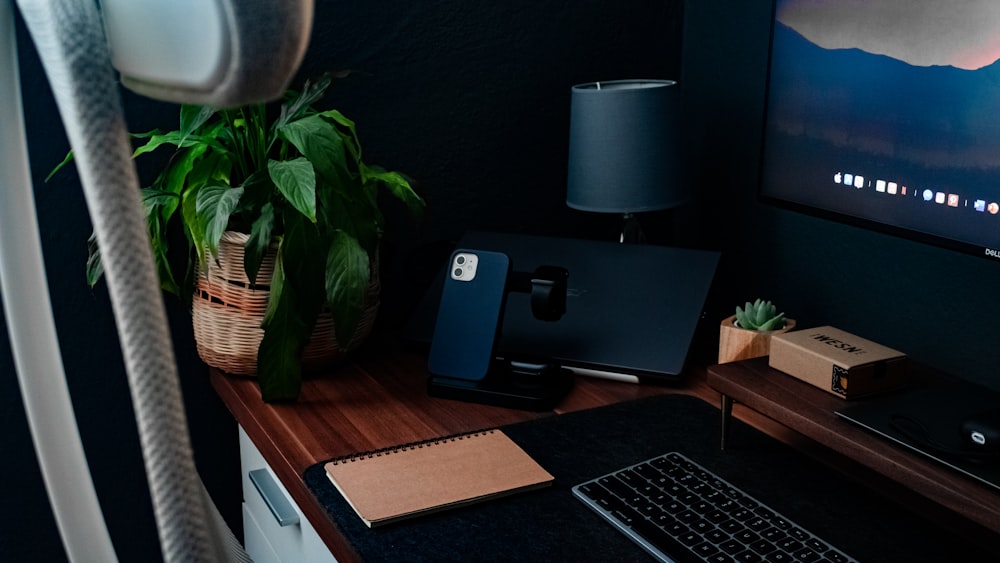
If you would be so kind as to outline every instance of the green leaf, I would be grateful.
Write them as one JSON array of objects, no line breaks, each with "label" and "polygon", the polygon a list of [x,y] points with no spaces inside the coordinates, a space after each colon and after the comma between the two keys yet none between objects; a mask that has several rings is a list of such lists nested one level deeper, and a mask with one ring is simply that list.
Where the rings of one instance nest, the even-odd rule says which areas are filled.
[{"label": "green leaf", "polygon": [[203,271],[205,268],[206,250],[208,249],[205,236],[205,230],[197,210],[197,201],[201,186],[196,186],[183,192],[181,206],[183,222],[185,229],[185,234],[197,253],[198,265]]},{"label": "green leaf", "polygon": [[103,274],[103,267],[99,248],[96,237],[96,233],[92,233],[88,239],[88,258],[86,266],[86,274],[87,282],[90,287],[94,287],[97,283]]},{"label": "green leaf", "polygon": [[197,195],[196,208],[200,223],[204,229],[205,243],[214,256],[217,252],[218,245],[222,235],[228,226],[230,217],[244,191],[242,187],[231,187],[221,184],[207,184],[201,188]]},{"label": "green leaf", "polygon": [[237,212],[251,218],[258,216],[263,206],[270,203],[275,194],[276,187],[267,170],[259,170],[248,177],[242,184],[245,190],[238,207]]},{"label": "green leaf", "polygon": [[284,237],[279,237],[278,244],[279,251],[275,259],[275,265],[270,282],[270,291],[267,305],[262,320],[261,327],[266,329],[279,309],[280,311],[281,296],[284,290],[284,277],[282,253],[280,251]]},{"label": "green leaf", "polygon": [[285,230],[280,246],[286,286],[292,286],[299,300],[302,311],[318,312],[324,301],[324,265],[323,258],[327,253],[326,243],[320,236],[316,225],[306,220],[301,214],[289,210],[281,214]]},{"label": "green leaf", "polygon": [[318,193],[320,212],[322,216],[321,224],[331,229],[326,236],[332,237],[335,230],[339,229],[358,240],[361,246],[370,252],[374,252],[379,240],[382,221],[381,211],[373,200],[374,194],[358,193],[347,193],[343,190],[321,189]]},{"label": "green leaf", "polygon": [[174,277],[168,261],[168,255],[169,245],[166,236],[165,219],[159,214],[153,214],[148,217],[148,225],[152,250],[156,266],[161,288],[165,291],[175,294],[179,294],[180,289]]},{"label": "green leaf", "polygon": [[178,194],[163,190],[152,188],[143,188],[141,191],[141,196],[147,217],[164,208],[176,207],[180,199]]},{"label": "green leaf", "polygon": [[327,255],[325,280],[326,300],[334,320],[335,331],[340,342],[345,346],[349,343],[355,332],[365,305],[365,299],[370,280],[370,262],[368,252],[351,236],[339,230],[334,235]]},{"label": "green leaf", "polygon": [[270,298],[263,325],[264,335],[258,351],[258,380],[264,400],[269,402],[297,399],[301,383],[302,352],[311,335],[323,301],[322,270],[315,259],[316,245],[320,243],[314,226],[297,213],[289,213],[286,217],[286,231],[279,244],[275,274],[272,280]]},{"label": "green leaf", "polygon": [[760,326],[764,324],[768,319],[770,314],[769,309],[768,311],[770,303],[764,303],[759,300],[755,301],[755,325]]},{"label": "green leaf", "polygon": [[183,104],[180,110],[180,140],[182,144],[195,131],[203,125],[218,111],[208,106],[200,106]]},{"label": "green leaf", "polygon": [[736,308],[736,322],[740,328],[749,328],[749,323],[745,311],[738,306]]},{"label": "green leaf", "polygon": [[137,157],[143,154],[150,153],[164,145],[171,145],[180,148],[183,142],[187,142],[189,146],[194,143],[194,139],[183,139],[179,131],[172,131],[165,133],[157,132],[148,134],[148,141],[136,148],[133,154],[133,158]]},{"label": "green leaf", "polygon": [[388,171],[376,166],[366,167],[367,177],[371,180],[381,183],[395,197],[404,203],[414,218],[418,220],[422,218],[426,203],[413,189],[410,182],[401,174],[397,172]]},{"label": "green leaf", "polygon": [[61,169],[74,159],[74,154],[71,149],[61,162],[55,167],[52,170],[46,177],[44,181],[47,182]]},{"label": "green leaf", "polygon": [[770,331],[779,329],[784,327],[784,316],[782,313],[771,318],[759,326],[758,329],[760,331]]},{"label": "green leaf", "polygon": [[[178,195],[193,183],[192,174],[196,164],[204,155],[208,147],[204,145],[197,145],[175,156],[168,167],[161,174],[157,181],[162,189]],[[167,215],[171,215],[175,209],[167,209]],[[175,207],[180,201],[179,199],[174,202]]]},{"label": "green leaf", "polygon": [[283,161],[269,160],[268,165],[269,176],[280,192],[290,204],[312,222],[316,222],[316,179],[313,165],[304,156],[293,160]]},{"label": "green leaf", "polygon": [[250,284],[255,284],[258,271],[265,255],[270,246],[275,219],[274,208],[270,203],[266,203],[261,209],[258,218],[253,222],[249,239],[245,245],[244,262],[244,269]]},{"label": "green leaf", "polygon": [[[264,326],[264,334],[258,349],[257,379],[264,402],[288,401],[297,399],[301,386],[302,354],[312,329],[304,324],[297,312],[299,308],[294,289],[276,279],[272,281],[268,313]],[[275,278],[283,277],[279,250],[279,260],[275,270]]]},{"label": "green leaf", "polygon": [[224,153],[229,152],[225,145],[219,142],[218,138],[223,136],[226,131],[221,123],[215,123],[212,127],[204,129],[203,134],[198,135],[191,133],[186,134],[178,130],[170,131],[165,133],[158,130],[139,134],[133,134],[132,138],[143,139],[148,139],[145,143],[137,147],[133,153],[133,158],[152,152],[165,145],[171,145],[177,148],[187,148],[202,145],[206,145],[214,151]]},{"label": "green leaf", "polygon": [[355,122],[346,117],[340,112],[336,110],[329,110],[319,113],[318,115],[334,122],[349,131],[350,136],[345,138],[345,144],[356,163],[362,162],[362,151],[359,137],[358,136]]},{"label": "green leaf", "polygon": [[279,135],[293,146],[312,163],[319,181],[329,182],[335,185],[349,183],[350,175],[347,165],[344,139],[335,126],[317,114],[286,124],[278,130]]},{"label": "green leaf", "polygon": [[304,116],[310,109],[313,103],[322,98],[332,81],[332,77],[326,73],[315,82],[307,81],[305,84],[301,93],[296,93],[290,92],[290,98],[282,105],[280,114],[276,124],[276,128],[280,129],[289,123],[297,120]]}]

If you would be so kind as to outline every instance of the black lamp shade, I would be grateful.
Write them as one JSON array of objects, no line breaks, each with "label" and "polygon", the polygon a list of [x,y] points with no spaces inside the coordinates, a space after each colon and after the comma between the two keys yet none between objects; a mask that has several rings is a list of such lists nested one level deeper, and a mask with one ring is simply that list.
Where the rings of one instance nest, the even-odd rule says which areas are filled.
[{"label": "black lamp shade", "polygon": [[572,88],[567,197],[567,206],[579,210],[612,213],[629,213],[667,209],[683,203],[688,196],[680,171],[678,136],[679,88],[674,80],[623,80],[576,85]]}]

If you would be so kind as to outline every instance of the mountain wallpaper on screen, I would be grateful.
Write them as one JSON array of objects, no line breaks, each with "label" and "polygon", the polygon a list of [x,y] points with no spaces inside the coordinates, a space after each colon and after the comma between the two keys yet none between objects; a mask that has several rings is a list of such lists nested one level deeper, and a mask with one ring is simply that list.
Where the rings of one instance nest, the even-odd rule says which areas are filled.
[{"label": "mountain wallpaper on screen", "polygon": [[885,55],[872,54],[856,48],[827,50],[814,44],[786,25],[775,22],[768,123],[783,133],[827,142],[834,145],[932,168],[961,168],[1000,169],[1000,65],[997,61],[974,71],[952,66],[915,66]]}]

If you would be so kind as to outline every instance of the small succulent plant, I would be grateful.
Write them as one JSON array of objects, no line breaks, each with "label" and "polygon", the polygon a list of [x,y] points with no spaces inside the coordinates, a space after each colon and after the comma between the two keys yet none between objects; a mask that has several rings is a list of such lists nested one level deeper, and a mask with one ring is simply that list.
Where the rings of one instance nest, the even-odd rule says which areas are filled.
[{"label": "small succulent plant", "polygon": [[778,313],[776,308],[772,302],[758,299],[754,303],[747,302],[744,309],[736,306],[736,325],[740,328],[756,331],[768,331],[782,329],[785,325],[785,318],[784,313]]}]

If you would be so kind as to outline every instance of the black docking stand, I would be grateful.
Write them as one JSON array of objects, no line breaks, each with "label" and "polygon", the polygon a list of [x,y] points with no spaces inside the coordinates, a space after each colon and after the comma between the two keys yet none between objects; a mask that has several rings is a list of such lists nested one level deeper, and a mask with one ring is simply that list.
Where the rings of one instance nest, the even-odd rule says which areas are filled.
[{"label": "black docking stand", "polygon": [[[544,360],[530,361],[523,358],[498,359],[491,350],[487,375],[478,379],[464,379],[432,373],[428,380],[428,392],[430,396],[525,410],[539,411],[552,410],[574,386],[574,375],[572,371]],[[551,322],[559,320],[565,312],[568,272],[563,267],[543,266],[532,272],[509,272],[504,287],[505,292],[523,292],[531,294],[531,305],[533,316],[539,320]],[[502,330],[502,309],[497,318],[481,318],[480,322],[492,324],[487,330],[498,336]]]},{"label": "black docking stand", "polygon": [[482,380],[474,381],[435,376],[430,377],[428,381],[428,391],[431,396],[532,411],[544,411],[553,409],[572,388],[574,383],[574,374],[568,369],[552,365],[496,360],[492,366],[489,374]]}]

